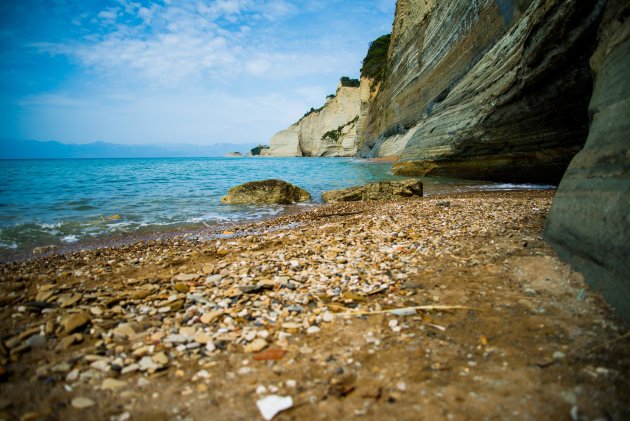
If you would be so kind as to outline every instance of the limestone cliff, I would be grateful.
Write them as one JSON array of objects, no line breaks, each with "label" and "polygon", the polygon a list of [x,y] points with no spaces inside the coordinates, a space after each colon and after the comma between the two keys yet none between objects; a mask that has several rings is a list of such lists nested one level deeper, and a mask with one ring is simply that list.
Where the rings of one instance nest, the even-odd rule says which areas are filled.
[{"label": "limestone cliff", "polygon": [[353,156],[357,153],[356,143],[357,131],[357,123],[360,111],[360,87],[343,86],[340,84],[334,97],[327,100],[326,104],[319,110],[313,111],[291,126],[273,136],[270,142],[269,155],[274,156]]},{"label": "limestone cliff", "polygon": [[579,2],[564,0],[541,0],[463,1],[399,0],[391,40],[388,74],[379,93],[369,108],[369,116],[361,128],[359,147],[364,156],[401,156],[393,171],[408,175],[439,175],[483,179],[558,181],[572,157],[584,143],[588,129],[587,107],[592,84],[588,60],[595,47],[595,32],[606,0]]}]

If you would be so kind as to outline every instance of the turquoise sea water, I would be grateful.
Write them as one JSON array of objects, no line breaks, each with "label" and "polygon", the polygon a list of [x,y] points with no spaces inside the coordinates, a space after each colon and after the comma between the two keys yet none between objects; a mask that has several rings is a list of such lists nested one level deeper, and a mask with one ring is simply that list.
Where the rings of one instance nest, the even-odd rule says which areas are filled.
[{"label": "turquoise sea water", "polygon": [[[247,181],[277,178],[293,183],[309,191],[317,204],[323,191],[383,180],[400,179],[389,172],[391,165],[351,159],[331,158],[167,158],[163,159],[86,159],[64,160],[0,160],[0,253],[27,251],[37,246],[77,244],[118,236],[141,235],[167,231],[192,229],[277,215],[286,210],[284,206],[237,206],[220,204],[220,199],[230,187]],[[456,191],[516,186],[442,179],[429,179],[424,182],[426,195],[445,191]]]}]

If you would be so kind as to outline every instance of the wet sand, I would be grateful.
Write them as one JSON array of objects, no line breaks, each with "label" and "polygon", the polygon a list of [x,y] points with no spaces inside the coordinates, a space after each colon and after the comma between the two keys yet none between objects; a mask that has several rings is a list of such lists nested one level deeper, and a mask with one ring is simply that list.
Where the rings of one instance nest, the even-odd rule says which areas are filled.
[{"label": "wet sand", "polygon": [[267,395],[292,396],[294,406],[273,419],[627,419],[630,415],[630,344],[627,327],[542,240],[542,228],[554,193],[550,191],[468,193],[396,202],[324,205],[306,212],[229,228],[220,238],[174,238],[46,257],[1,266],[0,419],[261,419],[255,401]]}]

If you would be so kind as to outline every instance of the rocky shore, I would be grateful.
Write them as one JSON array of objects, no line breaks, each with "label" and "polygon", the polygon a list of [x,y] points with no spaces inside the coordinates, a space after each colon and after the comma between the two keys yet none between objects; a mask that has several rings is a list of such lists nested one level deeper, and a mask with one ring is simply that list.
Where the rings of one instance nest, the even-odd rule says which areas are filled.
[{"label": "rocky shore", "polygon": [[273,419],[625,419],[630,417],[630,344],[627,326],[620,322],[597,294],[591,293],[580,275],[561,262],[542,238],[544,221],[554,196],[552,191],[474,193],[386,202],[328,204],[296,215],[234,227],[220,240],[207,241],[179,239],[140,242],[132,245],[42,258],[0,266],[0,419],[168,420],[262,419],[257,402],[271,394],[291,398],[281,401],[289,407]]}]

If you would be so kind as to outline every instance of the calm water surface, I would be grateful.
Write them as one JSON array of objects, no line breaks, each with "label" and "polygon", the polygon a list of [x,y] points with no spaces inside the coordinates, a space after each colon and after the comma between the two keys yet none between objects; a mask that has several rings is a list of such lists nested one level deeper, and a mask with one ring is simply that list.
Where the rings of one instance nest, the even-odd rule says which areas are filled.
[{"label": "calm water surface", "polygon": [[[220,204],[220,199],[230,187],[247,181],[277,178],[293,183],[309,191],[317,204],[323,191],[385,180],[404,179],[390,174],[391,164],[339,158],[169,158],[165,159],[87,159],[65,160],[0,160],[0,252],[25,251],[37,246],[54,244],[58,245],[79,243],[115,235],[134,235],[163,232],[169,230],[183,230],[262,218],[279,214],[287,209],[282,206],[237,206]],[[488,183],[449,179],[425,179],[425,194],[486,189],[535,188],[541,186]]]}]

